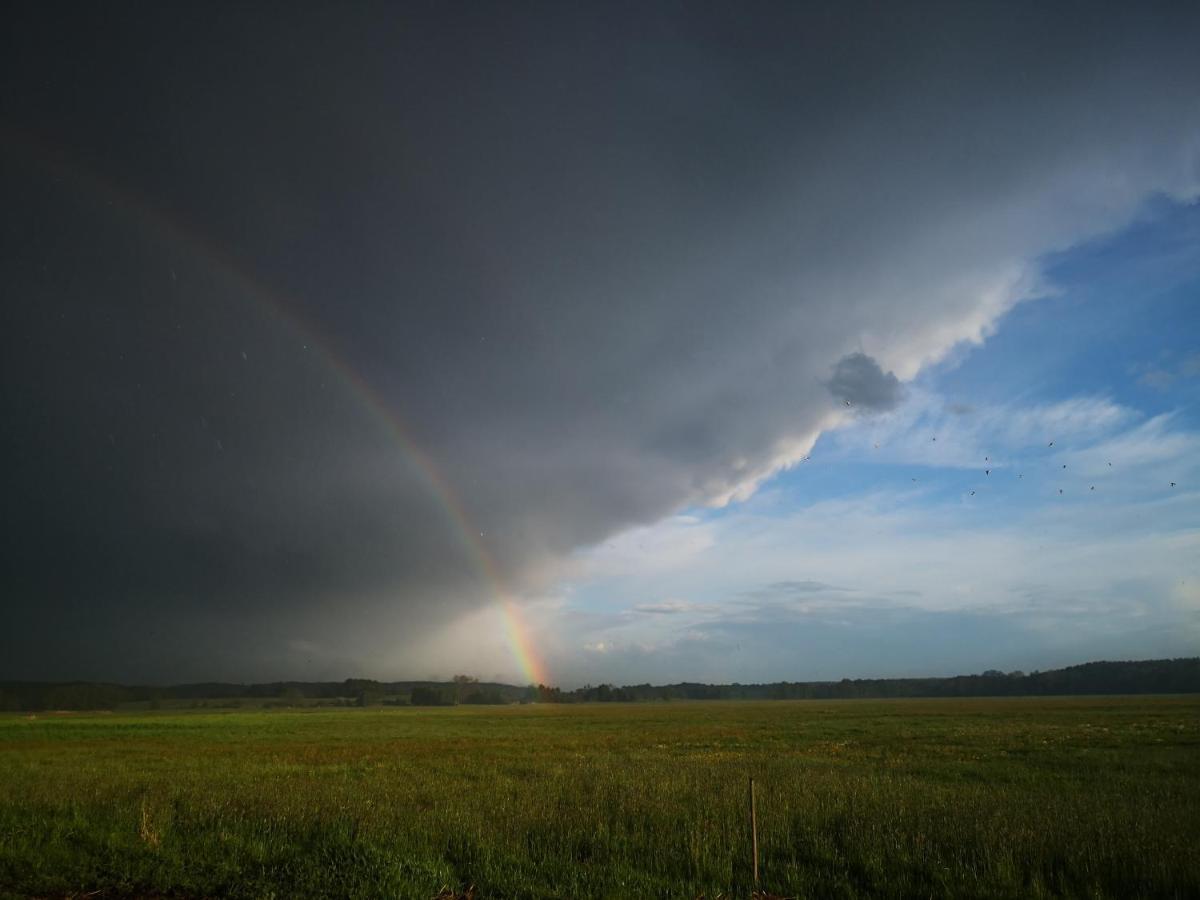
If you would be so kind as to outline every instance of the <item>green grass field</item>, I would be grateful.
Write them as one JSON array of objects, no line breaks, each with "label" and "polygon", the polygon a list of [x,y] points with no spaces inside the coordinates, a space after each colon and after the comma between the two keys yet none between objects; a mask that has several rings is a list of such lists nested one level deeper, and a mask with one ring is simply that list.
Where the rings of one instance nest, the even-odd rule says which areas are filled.
[{"label": "green grass field", "polygon": [[751,889],[747,778],[757,781],[761,887],[779,895],[801,897],[1200,897],[1200,697],[619,704],[422,709],[0,716],[0,896],[432,898],[445,885],[485,898],[750,896]]}]

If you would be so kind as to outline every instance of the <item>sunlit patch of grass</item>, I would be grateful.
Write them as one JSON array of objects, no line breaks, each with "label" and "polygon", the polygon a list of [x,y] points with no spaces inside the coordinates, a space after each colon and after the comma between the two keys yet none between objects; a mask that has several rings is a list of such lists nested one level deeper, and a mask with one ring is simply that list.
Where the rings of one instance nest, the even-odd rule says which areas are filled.
[{"label": "sunlit patch of grass", "polygon": [[102,890],[105,896],[366,897],[428,898],[472,894],[473,898],[751,896],[747,779],[757,781],[761,890],[788,897],[932,896],[937,897],[1200,897],[1200,699],[1169,698],[711,703],[480,708],[292,711],[0,718],[0,887],[21,896],[62,896]]}]

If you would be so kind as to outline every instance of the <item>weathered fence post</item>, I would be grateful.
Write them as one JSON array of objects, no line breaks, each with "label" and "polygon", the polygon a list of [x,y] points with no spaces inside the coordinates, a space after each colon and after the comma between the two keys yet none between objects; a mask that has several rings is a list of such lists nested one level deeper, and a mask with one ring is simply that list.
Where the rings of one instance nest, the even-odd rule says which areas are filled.
[{"label": "weathered fence post", "polygon": [[754,778],[750,777],[749,785],[750,815],[752,842],[753,876],[753,883],[756,891],[759,885],[758,850],[755,793]]}]

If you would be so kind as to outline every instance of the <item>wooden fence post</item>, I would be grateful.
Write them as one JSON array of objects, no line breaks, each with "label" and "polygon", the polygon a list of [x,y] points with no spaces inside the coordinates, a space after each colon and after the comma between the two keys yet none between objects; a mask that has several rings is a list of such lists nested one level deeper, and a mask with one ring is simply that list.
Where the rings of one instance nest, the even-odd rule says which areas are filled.
[{"label": "wooden fence post", "polygon": [[750,793],[750,818],[752,838],[753,876],[753,882],[755,890],[757,890],[759,883],[758,850],[756,813],[755,792],[754,780],[752,776],[749,783]]}]

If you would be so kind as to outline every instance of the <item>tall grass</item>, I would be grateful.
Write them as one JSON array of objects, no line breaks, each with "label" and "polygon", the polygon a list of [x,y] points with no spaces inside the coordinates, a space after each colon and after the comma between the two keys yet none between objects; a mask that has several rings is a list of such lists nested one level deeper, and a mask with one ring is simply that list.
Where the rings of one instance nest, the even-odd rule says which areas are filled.
[{"label": "tall grass", "polygon": [[18,896],[171,894],[176,896],[430,898],[443,886],[475,886],[480,898],[748,896],[751,890],[746,781],[756,778],[762,886],[776,893],[800,897],[1199,897],[1200,878],[1200,698],[719,703],[18,717],[0,717],[0,888]]}]

